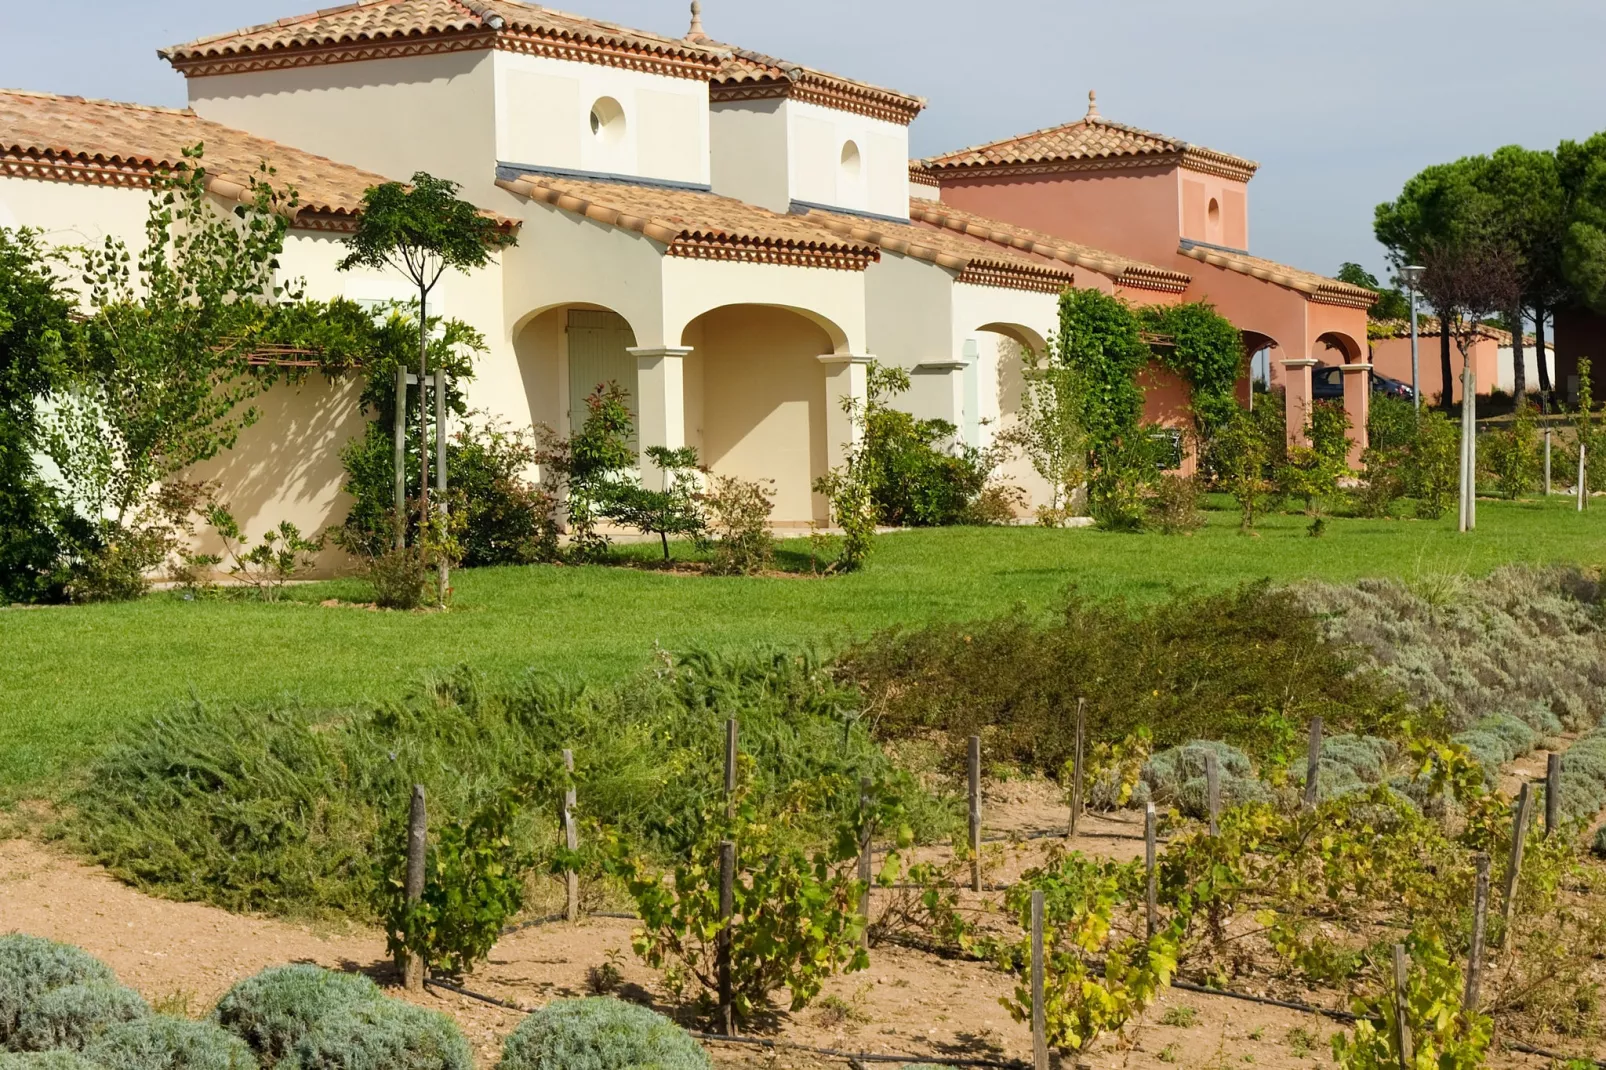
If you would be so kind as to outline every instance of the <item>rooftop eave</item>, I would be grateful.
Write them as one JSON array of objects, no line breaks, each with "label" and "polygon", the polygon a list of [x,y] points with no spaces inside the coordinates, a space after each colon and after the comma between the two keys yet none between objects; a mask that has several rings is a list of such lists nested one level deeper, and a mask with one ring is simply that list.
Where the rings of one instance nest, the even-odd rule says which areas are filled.
[{"label": "rooftop eave", "polygon": [[498,178],[496,185],[517,195],[592,220],[603,225],[637,233],[665,247],[666,255],[694,259],[730,260],[861,271],[879,259],[879,251],[866,245],[809,243],[707,230],[637,215],[543,184],[536,176],[524,175],[514,178]]},{"label": "rooftop eave", "polygon": [[1372,291],[1337,281],[1310,277],[1301,272],[1265,262],[1252,263],[1200,244],[1184,243],[1179,250],[1181,254],[1207,264],[1301,293],[1311,302],[1365,310],[1375,304],[1379,295]]}]

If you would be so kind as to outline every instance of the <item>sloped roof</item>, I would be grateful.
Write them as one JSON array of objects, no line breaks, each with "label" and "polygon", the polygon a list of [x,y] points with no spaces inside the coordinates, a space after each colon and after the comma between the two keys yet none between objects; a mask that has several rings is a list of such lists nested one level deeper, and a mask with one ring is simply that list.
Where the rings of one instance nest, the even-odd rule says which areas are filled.
[{"label": "sloped roof", "polygon": [[841,237],[808,217],[778,214],[741,201],[701,191],[667,186],[607,181],[507,170],[498,178],[498,185],[515,193],[606,225],[636,232],[668,246],[668,255],[702,259],[736,260],[861,271],[880,258],[878,248],[868,241]]},{"label": "sloped roof", "polygon": [[1375,291],[1239,251],[1184,239],[1179,250],[1181,254],[1219,268],[1229,270],[1301,292],[1314,302],[1368,309],[1376,302],[1378,296]]},{"label": "sloped roof", "polygon": [[805,219],[816,221],[837,235],[877,245],[882,250],[932,263],[959,272],[958,282],[1057,294],[1074,284],[1074,274],[1064,262],[970,237],[954,231],[912,223],[907,224],[813,208],[806,213]]},{"label": "sloped roof", "polygon": [[703,79],[715,73],[720,57],[697,43],[664,37],[513,0],[361,0],[355,3],[220,34],[163,49],[158,52],[179,70],[192,76],[475,49],[495,48]]},{"label": "sloped roof", "polygon": [[1260,167],[1256,162],[1102,118],[1098,111],[1093,93],[1087,115],[1081,120],[929,158],[921,162],[935,172],[1019,170],[1047,171],[1079,168],[1096,169],[1117,165],[1150,162],[1176,162],[1191,168],[1247,182]]},{"label": "sloped roof", "polygon": [[356,220],[366,190],[389,180],[383,176],[215,123],[188,111],[15,90],[0,90],[0,173],[40,179],[135,187],[149,186],[155,176],[185,162],[183,151],[200,143],[204,149],[202,160],[211,193],[230,199],[244,198],[264,162],[276,170],[271,182],[277,187],[292,187],[300,200],[295,222],[300,226],[324,229],[346,229]]},{"label": "sloped roof", "polygon": [[928,104],[925,99],[815,69],[757,52],[711,42],[712,46],[729,50],[712,81],[711,95],[714,102],[786,96],[906,125],[910,124]]},{"label": "sloped roof", "polygon": [[1184,292],[1191,280],[1187,274],[1078,244],[1046,233],[970,213],[940,202],[911,198],[910,209],[913,220],[1003,247],[1099,272],[1124,287],[1175,293]]}]

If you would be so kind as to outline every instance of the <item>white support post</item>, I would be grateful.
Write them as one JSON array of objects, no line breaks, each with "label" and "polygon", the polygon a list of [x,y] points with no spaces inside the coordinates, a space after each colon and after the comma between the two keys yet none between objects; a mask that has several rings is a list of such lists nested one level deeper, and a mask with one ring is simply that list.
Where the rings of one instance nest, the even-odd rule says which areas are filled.
[{"label": "white support post", "polygon": [[649,458],[646,451],[655,446],[679,449],[687,445],[685,415],[684,360],[694,350],[681,347],[642,347],[628,350],[637,360],[637,387],[639,464],[645,486],[668,489],[661,483],[666,477]]},{"label": "white support post", "polygon": [[826,440],[828,467],[835,468],[845,463],[849,449],[860,438],[861,430],[847,412],[844,404],[851,399],[861,411],[868,398],[868,367],[875,359],[867,355],[836,354],[818,357],[826,372]]}]

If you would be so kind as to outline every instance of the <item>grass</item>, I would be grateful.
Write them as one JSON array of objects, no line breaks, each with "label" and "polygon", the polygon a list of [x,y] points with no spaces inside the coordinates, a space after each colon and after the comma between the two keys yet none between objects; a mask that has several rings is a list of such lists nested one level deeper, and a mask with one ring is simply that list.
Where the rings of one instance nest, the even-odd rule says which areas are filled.
[{"label": "grass", "polygon": [[[1577,514],[1568,500],[1527,503],[1483,502],[1476,534],[1460,537],[1451,518],[1435,522],[1334,519],[1323,539],[1308,538],[1302,516],[1268,517],[1257,538],[1238,534],[1235,513],[1212,511],[1206,527],[1191,538],[1032,529],[953,529],[882,536],[867,571],[839,578],[710,578],[633,569],[530,567],[459,572],[452,613],[398,614],[319,606],[324,599],[366,599],[366,585],[352,580],[301,587],[277,605],[223,599],[186,602],[169,593],[122,605],[0,610],[0,796],[48,794],[116,732],[192,696],[209,701],[259,702],[287,698],[333,706],[390,696],[429,669],[466,665],[503,680],[532,669],[598,680],[615,678],[647,663],[656,647],[730,649],[759,643],[837,645],[893,624],[994,614],[1020,602],[1033,610],[1049,607],[1071,584],[1092,595],[1156,599],[1181,586],[1218,587],[1266,577],[1280,582],[1309,576],[1337,580],[1384,575],[1429,580],[1458,572],[1481,573],[1508,561],[1599,563],[1606,514]],[[808,543],[803,539],[783,547],[786,562],[807,572]],[[630,555],[650,561],[655,547],[631,547]]]}]

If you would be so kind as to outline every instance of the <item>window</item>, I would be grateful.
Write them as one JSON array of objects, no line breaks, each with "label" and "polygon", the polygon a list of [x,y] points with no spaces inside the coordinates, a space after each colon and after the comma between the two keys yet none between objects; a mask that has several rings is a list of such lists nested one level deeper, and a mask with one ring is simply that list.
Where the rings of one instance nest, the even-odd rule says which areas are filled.
[{"label": "window", "polygon": [[596,101],[590,112],[590,128],[593,135],[605,144],[615,144],[623,139],[626,128],[625,112],[619,102],[612,97],[603,97]]},{"label": "window", "polygon": [[1221,211],[1219,203],[1217,199],[1213,198],[1209,201],[1208,210],[1208,219],[1212,227],[1219,225],[1221,220]]},{"label": "window", "polygon": [[842,178],[850,182],[857,182],[862,172],[862,160],[860,151],[856,143],[850,140],[845,143],[841,151],[840,165]]}]

